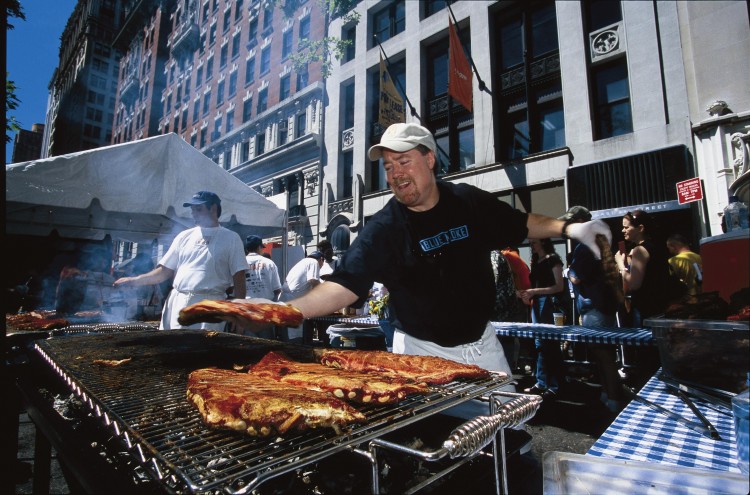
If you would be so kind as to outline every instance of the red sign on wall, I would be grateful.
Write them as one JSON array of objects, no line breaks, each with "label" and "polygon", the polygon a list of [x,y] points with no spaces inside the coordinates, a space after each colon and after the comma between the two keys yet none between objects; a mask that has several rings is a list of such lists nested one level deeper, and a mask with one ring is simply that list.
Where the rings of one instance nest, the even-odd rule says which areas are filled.
[{"label": "red sign on wall", "polygon": [[679,204],[683,204],[703,199],[702,185],[699,177],[694,178],[679,182],[676,185],[678,200]]}]

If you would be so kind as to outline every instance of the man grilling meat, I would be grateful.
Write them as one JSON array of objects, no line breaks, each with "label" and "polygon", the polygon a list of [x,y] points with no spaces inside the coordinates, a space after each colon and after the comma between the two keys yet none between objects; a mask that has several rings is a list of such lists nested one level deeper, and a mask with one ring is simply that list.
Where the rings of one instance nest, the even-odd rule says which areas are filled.
[{"label": "man grilling meat", "polygon": [[172,289],[163,309],[160,329],[173,329],[186,328],[224,330],[225,323],[203,322],[192,325],[181,325],[178,320],[180,310],[201,300],[218,300],[226,298],[227,291],[231,286],[235,297],[244,298],[246,294],[245,272],[247,268],[243,242],[238,234],[220,225],[221,201],[218,195],[209,191],[200,191],[182,206],[190,208],[196,227],[184,231],[178,234],[154,270],[136,276],[119,278],[114,283],[114,287],[127,287],[159,284],[173,278]]},{"label": "man grilling meat", "polygon": [[382,136],[380,144],[371,147],[368,152],[370,160],[382,160],[388,183],[394,196],[366,225],[327,281],[303,296],[287,302],[301,311],[306,318],[326,315],[342,307],[362,305],[375,281],[388,287],[390,294],[389,308],[395,313],[393,353],[437,356],[511,375],[511,370],[490,321],[495,299],[495,290],[490,252],[498,246],[517,246],[526,238],[571,237],[587,245],[596,253],[595,234],[604,234],[611,240],[610,228],[603,222],[572,223],[514,209],[490,193],[466,184],[453,184],[436,179],[436,143],[430,131],[418,124],[401,123],[391,125]]}]

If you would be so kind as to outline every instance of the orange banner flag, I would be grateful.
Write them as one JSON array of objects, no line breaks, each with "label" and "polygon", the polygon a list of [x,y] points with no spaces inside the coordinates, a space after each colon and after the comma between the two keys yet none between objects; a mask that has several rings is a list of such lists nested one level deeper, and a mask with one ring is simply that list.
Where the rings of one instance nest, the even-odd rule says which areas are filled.
[{"label": "orange banner flag", "polygon": [[449,16],[449,69],[448,94],[455,99],[468,110],[472,112],[472,92],[473,78],[470,65],[467,58],[452,21]]}]

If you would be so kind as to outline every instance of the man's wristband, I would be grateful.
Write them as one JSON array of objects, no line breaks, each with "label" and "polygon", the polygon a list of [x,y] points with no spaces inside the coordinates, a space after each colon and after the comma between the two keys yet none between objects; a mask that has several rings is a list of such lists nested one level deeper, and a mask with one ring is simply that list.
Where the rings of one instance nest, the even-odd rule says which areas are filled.
[{"label": "man's wristband", "polygon": [[561,237],[564,239],[570,239],[570,238],[567,233],[567,228],[572,224],[577,222],[572,219],[566,219],[564,223],[562,228]]}]

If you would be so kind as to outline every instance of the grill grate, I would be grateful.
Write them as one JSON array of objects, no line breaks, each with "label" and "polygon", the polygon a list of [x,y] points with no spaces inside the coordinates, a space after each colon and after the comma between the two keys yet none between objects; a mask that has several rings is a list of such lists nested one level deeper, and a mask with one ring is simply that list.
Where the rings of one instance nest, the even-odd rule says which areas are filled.
[{"label": "grill grate", "polygon": [[[186,400],[187,376],[194,369],[210,366],[227,368],[254,363],[271,350],[282,351],[301,361],[312,361],[312,349],[273,341],[213,332],[196,331],[136,332],[53,338],[35,343],[35,352],[59,374],[72,390],[106,427],[115,433],[125,449],[158,481],[171,491],[200,493],[219,490],[229,493],[246,493],[267,480],[303,467],[333,454],[358,445],[474,398],[485,396],[510,382],[505,376],[493,375],[488,379],[465,382],[455,382],[434,388],[429,395],[410,397],[396,404],[358,407],[367,417],[367,423],[344,428],[340,436],[328,429],[314,430],[287,438],[259,439],[236,433],[213,430],[204,426],[197,411]],[[119,366],[103,366],[92,363],[96,359],[118,360],[127,358],[131,361]]]}]

